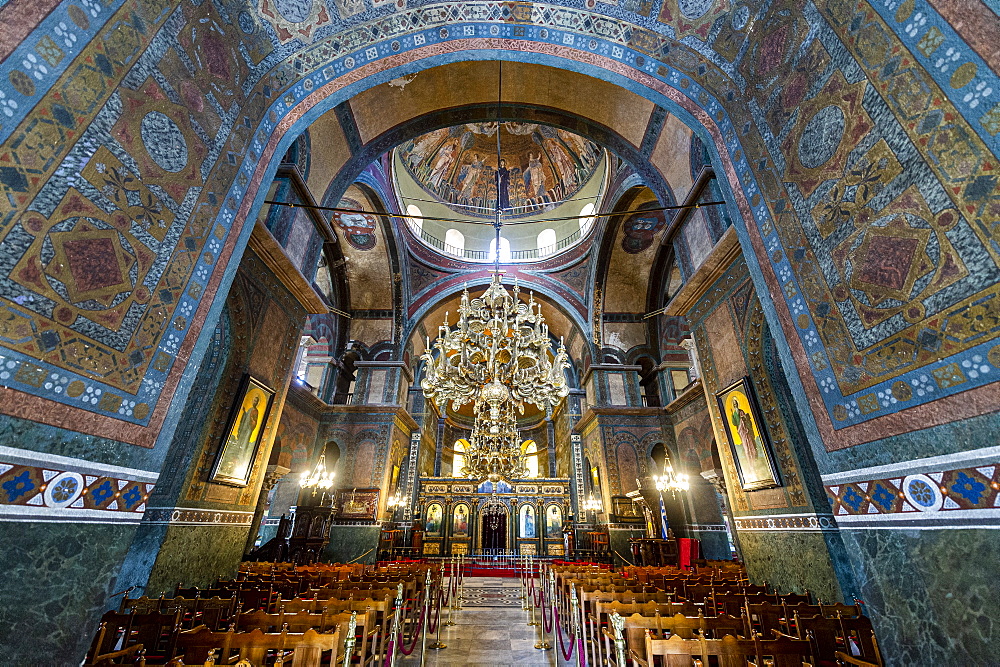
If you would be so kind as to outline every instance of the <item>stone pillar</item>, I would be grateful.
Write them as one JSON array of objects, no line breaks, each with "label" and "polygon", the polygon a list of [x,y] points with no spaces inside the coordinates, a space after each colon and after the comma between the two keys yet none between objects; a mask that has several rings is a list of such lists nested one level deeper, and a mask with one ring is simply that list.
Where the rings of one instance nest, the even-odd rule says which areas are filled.
[{"label": "stone pillar", "polygon": [[690,360],[691,369],[690,372],[690,380],[693,382],[701,377],[701,371],[697,348],[693,338],[688,337],[680,341],[679,346],[687,350]]},{"label": "stone pillar", "polygon": [[556,464],[556,453],[555,430],[555,424],[550,418],[546,424],[546,428],[548,447],[548,466],[547,477],[557,477]]},{"label": "stone pillar", "polygon": [[435,452],[434,471],[434,476],[440,476],[441,472],[445,426],[445,419],[439,416],[437,427],[437,432]]},{"label": "stone pillar", "polygon": [[403,361],[355,361],[356,376],[353,405],[397,405],[402,403],[401,386],[404,378],[408,384],[413,382],[412,372]]},{"label": "stone pillar", "polygon": [[260,530],[260,523],[267,505],[269,494],[279,479],[280,479],[290,472],[289,468],[278,465],[267,465],[261,489],[251,523],[251,527],[244,550],[244,554],[247,554],[253,550]]},{"label": "stone pillar", "polygon": [[421,433],[417,431],[411,434],[410,450],[408,456],[408,462],[407,473],[404,490],[400,495],[410,501],[404,506],[403,515],[403,521],[411,521],[418,491],[415,484],[420,446],[421,442]]},{"label": "stone pillar", "polygon": [[640,378],[641,367],[634,365],[610,364],[592,364],[589,368],[583,379],[584,386],[588,388],[587,394],[590,407],[633,407],[642,406],[642,394],[639,382]]},{"label": "stone pillar", "polygon": [[585,495],[582,447],[582,437],[578,434],[571,434],[572,450],[572,457],[573,467],[572,472],[573,482],[571,485],[572,504],[577,523],[581,523],[581,511],[582,501]]}]

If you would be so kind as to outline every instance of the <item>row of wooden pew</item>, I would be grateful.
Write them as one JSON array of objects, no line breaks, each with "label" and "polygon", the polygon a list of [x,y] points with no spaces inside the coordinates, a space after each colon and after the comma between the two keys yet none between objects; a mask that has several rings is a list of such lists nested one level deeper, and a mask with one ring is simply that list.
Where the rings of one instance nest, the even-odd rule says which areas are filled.
[{"label": "row of wooden pew", "polygon": [[556,605],[565,619],[575,612],[569,600],[576,598],[579,624],[589,665],[689,667],[695,658],[713,666],[745,665],[752,655],[754,664],[793,665],[882,665],[871,621],[864,616],[859,605],[815,603],[808,594],[782,593],[749,583],[744,570],[730,567],[695,573],[669,568],[628,568],[620,573],[601,568],[562,565],[549,567],[556,585]]},{"label": "row of wooden pew", "polygon": [[[175,596],[125,598],[117,611],[105,613],[84,665],[92,666],[122,664],[151,665],[231,664],[242,658],[257,666],[282,656],[282,664],[313,666],[325,661],[343,665],[346,650],[352,651],[351,664],[360,667],[377,664],[388,652],[395,607],[400,604],[400,630],[413,634],[418,624],[421,600],[441,584],[427,564],[415,564],[403,569],[395,568],[392,577],[385,572],[353,570],[328,582],[326,587],[313,588],[315,572],[300,572],[282,567],[259,573],[248,567],[232,580],[219,580],[207,589],[177,587]],[[345,568],[329,568],[343,573]]]}]

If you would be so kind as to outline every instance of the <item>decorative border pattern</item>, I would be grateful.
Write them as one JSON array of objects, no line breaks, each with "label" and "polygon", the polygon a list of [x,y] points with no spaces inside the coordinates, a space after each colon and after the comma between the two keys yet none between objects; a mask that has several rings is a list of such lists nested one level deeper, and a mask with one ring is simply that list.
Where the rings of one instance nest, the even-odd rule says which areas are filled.
[{"label": "decorative border pattern", "polygon": [[834,532],[838,530],[837,523],[831,515],[803,514],[786,514],[780,515],[734,517],[735,528],[740,532],[786,532],[817,533]]},{"label": "decorative border pattern", "polygon": [[154,525],[203,525],[247,527],[251,525],[254,513],[250,511],[222,511],[197,508],[175,507],[149,507],[142,523]]},{"label": "decorative border pattern", "polygon": [[988,464],[934,471],[896,470],[896,474],[886,474],[826,485],[825,489],[834,515],[842,528],[860,528],[905,529],[917,527],[956,528],[985,527],[1000,528],[1000,462],[995,461]]},{"label": "decorative border pattern", "polygon": [[727,527],[723,524],[686,524],[687,530],[695,532],[725,532]]},{"label": "decorative border pattern", "polygon": [[152,482],[98,472],[92,473],[61,469],[55,466],[24,465],[20,463],[3,461],[0,465],[0,521],[35,521],[56,520],[62,522],[138,523],[143,517],[147,501],[155,486]]}]

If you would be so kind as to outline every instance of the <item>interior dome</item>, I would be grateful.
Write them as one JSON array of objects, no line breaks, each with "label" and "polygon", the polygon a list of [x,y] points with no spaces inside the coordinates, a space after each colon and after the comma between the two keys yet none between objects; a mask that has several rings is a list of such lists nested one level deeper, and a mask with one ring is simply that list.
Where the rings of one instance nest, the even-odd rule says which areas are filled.
[{"label": "interior dome", "polygon": [[592,141],[562,129],[536,123],[500,122],[499,153],[498,160],[497,122],[487,123],[470,123],[434,130],[405,143],[397,148],[402,166],[427,194],[463,214],[490,219],[494,216],[497,206],[497,174],[499,169],[501,183],[506,184],[506,196],[501,192],[500,203],[507,217],[523,217],[549,210],[578,193],[594,174],[602,158],[603,150]]}]

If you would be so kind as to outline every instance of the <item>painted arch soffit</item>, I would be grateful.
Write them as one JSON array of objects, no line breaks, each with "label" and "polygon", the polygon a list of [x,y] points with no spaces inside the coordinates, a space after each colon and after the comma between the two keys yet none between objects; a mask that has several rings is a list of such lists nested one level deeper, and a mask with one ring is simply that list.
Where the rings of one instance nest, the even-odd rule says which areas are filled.
[{"label": "painted arch soffit", "polygon": [[[859,336],[843,323],[845,308],[829,309],[829,276],[810,273],[814,238],[788,237],[801,228],[786,218],[800,197],[811,197],[839,177],[828,161],[849,162],[841,152],[849,129],[860,142],[880,130],[890,148],[898,137],[914,138],[944,196],[925,206],[931,195],[915,183],[891,200],[896,211],[875,210],[854,240],[875,260],[881,236],[905,238],[915,260],[885,272],[859,267],[858,280],[871,275],[879,292],[847,295],[874,309],[897,294],[952,285],[963,275],[925,277],[936,253],[963,247],[937,233],[954,229],[985,248],[999,207],[993,175],[1000,112],[974,90],[994,89],[996,77],[926,3],[906,2],[896,10],[826,1],[817,5],[775,4],[753,34],[742,69],[753,76],[748,105],[738,82],[700,55],[651,29],[591,12],[542,5],[514,8],[494,2],[400,11],[389,20],[360,25],[313,43],[256,80],[240,44],[258,56],[267,47],[235,18],[207,5],[178,9],[147,2],[137,9],[146,21],[96,35],[113,16],[123,21],[129,12],[113,1],[82,29],[71,50],[48,50],[53,65],[16,91],[23,103],[4,106],[1,197],[12,206],[0,220],[5,243],[19,238],[21,272],[4,274],[4,384],[18,392],[68,406],[69,412],[18,399],[24,416],[68,422],[74,406],[92,414],[84,428],[151,445],[174,387],[202,328],[230,257],[242,251],[244,220],[259,207],[270,159],[295,135],[288,130],[357,91],[453,58],[525,54],[613,80],[703,126],[718,154],[743,218],[736,225],[755,250],[771,292],[786,297],[778,312],[822,429],[828,435],[937,398],[985,386],[1000,353],[981,339],[983,286],[934,292],[927,311],[888,316],[908,323],[894,337],[913,341],[916,352],[906,363],[879,364],[879,359],[908,359],[876,345],[854,351],[853,365],[831,363],[832,332],[852,345]],[[866,131],[864,117],[845,127],[834,147],[799,140],[793,158],[779,168],[769,158],[780,153],[766,124],[781,125],[780,112],[756,123],[750,113],[797,89],[775,90],[773,81],[831,66],[825,45],[834,41],[869,76],[864,81],[832,75],[808,100],[823,93],[832,103],[790,120],[799,136],[834,136],[837,98],[870,116],[868,87],[884,89],[889,123]],[[146,71],[178,69],[176,53],[207,48],[218,57],[187,92],[163,89]],[[211,123],[202,92],[214,88],[213,95],[245,100],[240,123]],[[74,242],[84,241],[107,269],[96,274],[73,266]],[[924,329],[952,332],[953,324],[965,334],[957,342],[939,334],[933,362],[919,353]],[[939,47],[960,55],[948,73],[930,66]],[[165,24],[164,37],[176,47],[137,58]],[[202,25],[201,40],[190,44],[174,40],[188,21]],[[59,26],[44,21],[21,47],[33,48]],[[798,185],[796,196],[786,200],[779,181],[790,174]],[[892,392],[897,381],[913,387],[926,375],[929,390]],[[871,35],[900,48],[873,53]],[[152,177],[136,183],[137,159],[139,155]],[[995,269],[991,250],[985,250],[980,276]],[[0,65],[8,79],[22,59],[14,57]],[[56,240],[63,246],[61,262],[51,268]],[[900,90],[899,66],[914,84]],[[922,220],[938,235],[934,252]],[[883,144],[876,140],[869,150],[874,161]],[[905,53],[893,68],[886,59]],[[840,370],[861,367],[868,376]]]}]

